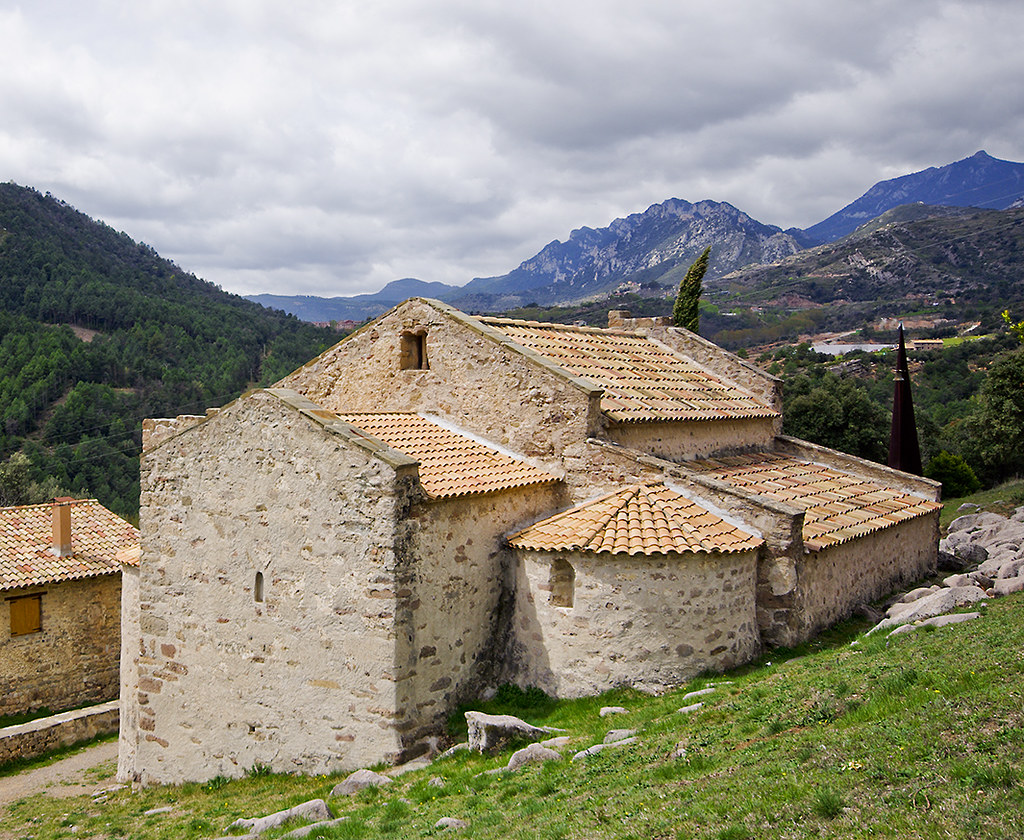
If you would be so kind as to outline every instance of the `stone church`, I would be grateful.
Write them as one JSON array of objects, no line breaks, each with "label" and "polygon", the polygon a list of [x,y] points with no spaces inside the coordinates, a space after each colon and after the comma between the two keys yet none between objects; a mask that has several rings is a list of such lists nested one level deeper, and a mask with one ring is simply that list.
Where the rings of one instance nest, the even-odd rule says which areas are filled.
[{"label": "stone church", "polygon": [[271,388],[251,392],[206,416],[147,421],[142,462],[141,563],[124,571],[120,778],[159,784],[240,775],[258,762],[281,772],[323,773],[408,758],[426,749],[455,706],[504,681],[536,686],[567,698],[626,684],[657,691],[709,669],[722,670],[752,660],[768,645],[793,645],[851,613],[856,606],[933,572],[937,560],[939,484],[781,435],[780,381],[687,331],[613,310],[606,329],[470,316],[434,300],[410,299],[356,332]]}]

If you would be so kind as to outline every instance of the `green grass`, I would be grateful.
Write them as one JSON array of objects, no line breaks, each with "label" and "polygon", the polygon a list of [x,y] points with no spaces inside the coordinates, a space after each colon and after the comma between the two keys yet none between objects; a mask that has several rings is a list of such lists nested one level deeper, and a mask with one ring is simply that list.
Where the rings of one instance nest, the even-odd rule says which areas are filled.
[{"label": "green grass", "polygon": [[[478,775],[507,762],[509,751],[496,756],[459,754],[397,779],[392,785],[329,802],[348,821],[321,835],[326,838],[411,838],[449,836],[432,827],[444,815],[469,821],[459,838],[708,838],[794,838],[798,837],[995,838],[1020,837],[1024,795],[1024,595],[990,601],[985,617],[958,626],[894,637],[862,637],[863,624],[849,623],[795,650],[772,651],[764,660],[721,677],[703,677],[659,698],[621,689],[599,697],[551,703],[537,697],[509,695],[487,707],[517,713],[531,722],[566,728],[573,739],[568,754],[601,740],[609,728],[638,728],[640,744],[602,752],[581,761],[532,766],[510,775]],[[327,798],[339,778],[259,774],[239,779],[111,793],[103,803],[87,797],[55,799],[42,795],[15,803],[2,825],[12,836],[36,838],[111,837],[153,840],[219,836],[235,818],[262,815],[316,797]],[[684,692],[725,680],[697,713],[678,715]],[[597,712],[602,705],[624,705],[630,713],[602,720]],[[146,817],[145,810],[172,804],[173,812]],[[441,788],[427,784],[434,775],[445,780]],[[264,835],[279,838],[290,826]]]}]

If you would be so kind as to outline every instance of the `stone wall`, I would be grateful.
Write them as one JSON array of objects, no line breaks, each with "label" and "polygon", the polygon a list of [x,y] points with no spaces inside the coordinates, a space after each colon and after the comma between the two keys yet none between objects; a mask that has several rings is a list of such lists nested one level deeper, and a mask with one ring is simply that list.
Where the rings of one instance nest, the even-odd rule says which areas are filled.
[{"label": "stone wall", "polygon": [[[560,553],[517,550],[514,665],[516,682],[537,685],[558,697],[574,697],[597,693],[622,684],[655,689],[678,684],[706,670],[724,670],[752,659],[761,651],[755,613],[756,550],[731,555],[693,554],[638,557],[577,552]],[[574,576],[572,606],[558,606],[557,589],[564,581],[553,581],[552,569],[557,560],[569,564]]]},{"label": "stone wall", "polygon": [[0,766],[15,759],[29,759],[65,746],[71,745],[116,731],[118,727],[118,701],[109,701],[102,704],[39,719],[22,724],[0,729]]},{"label": "stone wall", "polygon": [[[120,645],[120,574],[107,575],[0,593],[0,714],[15,714],[45,708],[56,710],[108,700],[118,695],[118,661]],[[11,637],[10,632],[10,598],[41,593],[41,628],[39,632]]]},{"label": "stone wall", "polygon": [[139,595],[139,565],[122,564],[121,611],[121,625],[119,719],[118,779],[130,779],[134,773],[139,736],[139,713],[138,694],[139,662],[141,650]]},{"label": "stone wall", "polygon": [[[415,469],[395,466],[337,434],[273,393],[254,392],[144,454],[142,461],[141,532],[142,550],[139,577],[140,654],[137,687],[138,738],[135,767],[122,766],[122,778],[165,783],[240,775],[258,762],[284,772],[320,773],[364,766],[400,756],[394,651],[397,591],[396,524],[403,518],[405,501],[416,486]],[[257,574],[262,576],[263,601],[257,599]]]},{"label": "stone wall", "polygon": [[851,615],[859,604],[871,602],[933,575],[936,570],[939,533],[939,510],[889,527],[848,542],[804,555],[797,567],[798,605],[791,626],[791,636],[781,643],[792,645],[812,637],[821,630]]},{"label": "stone wall", "polygon": [[664,459],[677,462],[770,447],[775,437],[774,421],[769,417],[720,421],[655,422],[610,424],[605,433],[606,438],[615,443]]},{"label": "stone wall", "polygon": [[510,554],[502,535],[569,504],[560,485],[537,485],[498,492],[416,504],[410,513],[411,532],[408,554],[408,586],[400,590],[399,615],[401,620],[396,639],[396,669],[401,673],[399,706],[410,726],[405,742],[412,750],[426,736],[440,734],[449,715],[459,703],[479,696],[485,687],[497,685],[511,618],[510,585]]},{"label": "stone wall", "polygon": [[[295,390],[331,411],[347,412],[406,411],[431,413],[533,461],[539,466],[558,473],[563,459],[578,453],[586,438],[600,430],[599,393],[588,384],[553,370],[552,366],[533,362],[511,346],[510,339],[448,307],[413,299],[347,338],[277,384]],[[415,330],[425,331],[429,370],[400,370],[402,334]]]}]

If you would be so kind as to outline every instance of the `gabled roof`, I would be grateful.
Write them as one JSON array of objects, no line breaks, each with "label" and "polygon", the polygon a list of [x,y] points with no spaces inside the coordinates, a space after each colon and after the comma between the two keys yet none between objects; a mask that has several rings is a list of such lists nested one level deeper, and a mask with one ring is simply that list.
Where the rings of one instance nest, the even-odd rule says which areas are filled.
[{"label": "gabled roof", "polygon": [[503,334],[520,346],[528,348],[574,375],[594,383],[604,389],[601,406],[604,413],[618,422],[637,421],[718,420],[777,417],[778,413],[745,391],[715,376],[693,361],[644,335],[628,331],[561,325],[481,316],[479,321]]},{"label": "gabled roof", "polygon": [[68,503],[71,509],[71,555],[60,557],[52,553],[52,503],[0,508],[0,590],[52,583],[117,573],[121,570],[117,557],[120,551],[139,547],[139,531],[94,500],[75,500]]},{"label": "gabled roof", "polygon": [[805,509],[803,536],[805,548],[814,551],[851,540],[913,518],[930,513],[941,508],[939,503],[904,493],[822,465],[788,456],[769,453],[756,453],[686,463],[690,469],[748,491]]},{"label": "gabled roof", "polygon": [[336,415],[343,421],[383,442],[389,447],[418,461],[420,483],[428,495],[434,498],[445,498],[477,493],[483,493],[557,481],[557,477],[417,414],[396,413],[348,413]]},{"label": "gabled roof", "polygon": [[640,555],[707,552],[732,553],[756,549],[764,541],[745,532],[662,484],[634,485],[571,509],[537,523],[508,538],[509,544],[516,548],[559,551],[576,550],[600,553]]}]

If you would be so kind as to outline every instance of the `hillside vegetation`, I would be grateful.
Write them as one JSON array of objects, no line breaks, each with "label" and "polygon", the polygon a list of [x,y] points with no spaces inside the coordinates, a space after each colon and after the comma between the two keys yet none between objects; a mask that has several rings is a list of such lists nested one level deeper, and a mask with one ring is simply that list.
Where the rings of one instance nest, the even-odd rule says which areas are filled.
[{"label": "hillside vegetation", "polygon": [[[759,663],[721,677],[702,678],[659,698],[623,691],[576,701],[553,702],[533,692],[503,690],[495,701],[473,707],[516,714],[532,723],[564,728],[571,739],[562,760],[506,773],[484,773],[505,766],[515,745],[494,756],[461,753],[351,797],[330,797],[340,777],[275,776],[253,767],[247,778],[140,790],[116,789],[97,798],[53,799],[43,794],[15,803],[4,827],[13,836],[49,840],[76,837],[124,837],[145,840],[220,837],[236,818],[261,816],[315,798],[327,798],[335,814],[349,819],[309,837],[358,838],[448,836],[434,825],[443,816],[468,821],[459,838],[704,838],[711,840],[811,837],[963,838],[968,839],[1022,837],[1024,745],[1024,599],[1018,595],[992,601],[980,620],[896,637],[861,636],[862,625],[848,624],[799,649],[773,652]],[[571,762],[569,756],[602,740],[609,729],[636,729],[637,742]],[[606,705],[624,706],[626,714],[600,718],[599,709]],[[262,835],[276,838],[297,826],[291,825]],[[707,687],[715,690],[694,699],[684,695]],[[686,714],[676,711],[695,702],[704,706]],[[455,715],[453,735],[459,737],[459,715]]]},{"label": "hillside vegetation", "polygon": [[80,213],[52,197],[9,183],[0,185],[0,462],[19,450],[28,454],[36,480],[49,476],[66,490],[95,497],[118,513],[132,518],[138,510],[138,459],[142,418],[201,412],[209,405],[220,405],[257,382],[271,382],[323,350],[337,335],[229,294],[185,272],[149,248]]}]

